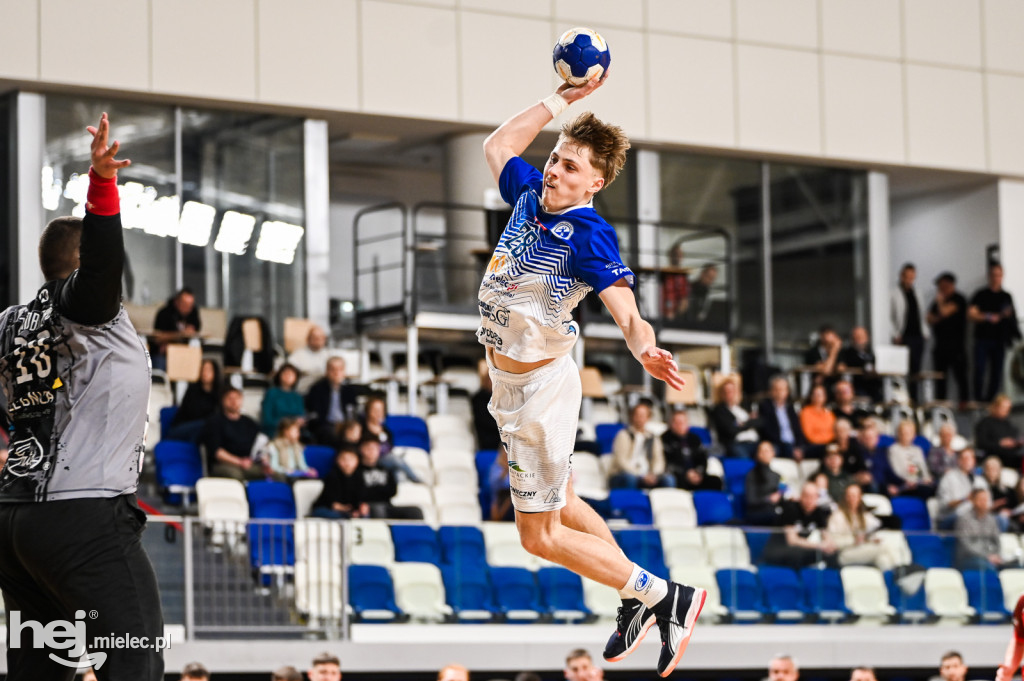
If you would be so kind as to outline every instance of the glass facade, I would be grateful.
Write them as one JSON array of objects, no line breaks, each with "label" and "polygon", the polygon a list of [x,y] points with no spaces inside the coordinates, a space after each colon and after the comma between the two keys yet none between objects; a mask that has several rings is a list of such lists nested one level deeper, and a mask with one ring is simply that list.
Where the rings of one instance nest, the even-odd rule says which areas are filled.
[{"label": "glass facade", "polygon": [[104,110],[110,114],[113,137],[119,140],[132,165],[119,173],[128,265],[124,282],[125,300],[139,304],[159,304],[181,286],[192,288],[200,306],[226,308],[229,316],[254,315],[265,317],[279,339],[285,316],[305,316],[303,132],[303,119],[176,108],[166,106],[52,95],[47,97],[43,200],[47,219],[64,214],[82,213],[89,157],[89,139],[84,127],[95,124]]},{"label": "glass facade", "polygon": [[[12,122],[13,96],[0,97],[0,177],[14,177],[14,131]],[[16,220],[11,194],[13,182],[6,188],[0,188],[0,252],[11,254],[16,252],[15,245]],[[14,287],[15,260],[12,256],[0,257],[0,310],[14,303],[12,292]]]}]

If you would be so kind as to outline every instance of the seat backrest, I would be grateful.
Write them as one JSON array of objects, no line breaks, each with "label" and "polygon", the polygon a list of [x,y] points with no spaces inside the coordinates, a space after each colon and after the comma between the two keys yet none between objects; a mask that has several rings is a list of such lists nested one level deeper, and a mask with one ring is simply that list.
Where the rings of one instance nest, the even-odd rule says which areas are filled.
[{"label": "seat backrest", "polygon": [[804,587],[805,602],[815,611],[830,610],[846,611],[845,593],[839,571],[834,569],[803,568],[800,574]]},{"label": "seat backrest", "polygon": [[1017,601],[1024,593],[1024,568],[1008,568],[1000,571],[998,575],[1004,595],[1004,605],[1008,611],[1013,612],[1016,606]]},{"label": "seat backrest", "polygon": [[349,594],[349,599],[352,606],[359,610],[370,609],[397,610],[394,593],[394,587],[390,573],[386,567],[379,565],[373,565],[353,564],[348,566]]},{"label": "seat backrest", "polygon": [[920,530],[927,531],[931,529],[931,522],[926,504],[923,500],[916,497],[909,497],[895,496],[891,501],[894,514],[900,517],[902,521],[902,526],[905,531]]},{"label": "seat backrest", "polygon": [[494,588],[494,594],[497,605],[506,609],[525,610],[541,610],[539,591],[533,572],[521,567],[491,567],[491,581]]},{"label": "seat backrest", "polygon": [[968,597],[962,576],[957,570],[950,568],[932,568],[927,571],[925,578],[925,586],[926,598],[929,608],[939,615],[963,615],[969,606]]},{"label": "seat backrest", "polygon": [[382,520],[368,519],[352,519],[346,525],[344,534],[347,557],[350,563],[383,565],[388,566],[395,562],[395,550],[390,530],[386,522]]},{"label": "seat backrest", "polygon": [[926,568],[952,567],[952,557],[949,553],[941,538],[935,535],[910,532],[906,534],[906,540],[911,550],[914,562]]},{"label": "seat backrest", "polygon": [[997,572],[993,570],[965,570],[962,574],[968,597],[969,605],[974,608],[980,613],[990,613],[994,612],[1003,613],[1007,610],[1004,605],[1004,593]]},{"label": "seat backrest", "polygon": [[395,496],[391,498],[391,503],[396,506],[417,506],[425,504],[433,504],[433,494],[430,487],[422,483],[416,483],[405,481],[397,483],[397,490]]},{"label": "seat backrest", "polygon": [[728,486],[734,481],[739,480],[744,480],[747,474],[754,466],[755,462],[750,459],[731,457],[721,459],[722,466],[725,476],[725,481]]},{"label": "seat backrest", "polygon": [[441,549],[436,530],[426,525],[396,525],[390,526],[395,552],[395,560],[399,562],[423,562],[438,565],[441,561]]},{"label": "seat backrest", "polygon": [[693,493],[693,499],[699,525],[710,525],[727,523],[733,519],[733,507],[728,495],[724,492],[709,490],[698,490]]},{"label": "seat backrest", "polygon": [[582,582],[580,576],[560,566],[540,568],[537,572],[537,579],[541,594],[542,602],[549,610],[586,610]]},{"label": "seat backrest", "polygon": [[772,609],[795,609],[804,610],[803,589],[798,574],[793,569],[782,567],[764,566],[758,569],[758,575],[762,586],[765,603]]},{"label": "seat backrest", "polygon": [[602,454],[606,454],[611,453],[614,439],[618,432],[624,428],[626,424],[620,423],[601,423],[595,425],[595,432],[600,448]]},{"label": "seat backrest", "polygon": [[768,466],[774,471],[780,475],[782,483],[786,485],[791,489],[800,489],[801,475],[799,466],[797,462],[791,459],[775,457]]},{"label": "seat backrest", "polygon": [[434,480],[434,476],[432,464],[429,453],[417,447],[396,447],[392,450],[392,454],[399,457],[416,475],[423,484],[432,484]]},{"label": "seat backrest", "polygon": [[294,541],[297,558],[301,561],[312,564],[324,562],[341,566],[342,528],[340,522],[320,519],[305,519],[297,521],[294,527]]},{"label": "seat backrest", "polygon": [[293,482],[292,489],[297,515],[300,519],[306,517],[311,513],[312,506],[321,493],[323,488],[323,480],[319,479],[300,479]]},{"label": "seat backrest", "polygon": [[427,451],[431,450],[429,433],[426,422],[418,416],[410,415],[388,415],[385,422],[394,437],[394,446],[411,446],[418,447]]},{"label": "seat backrest", "polygon": [[757,575],[749,570],[739,569],[719,569],[716,573],[722,603],[732,610],[749,610],[764,611],[763,595]]},{"label": "seat backrest", "polygon": [[432,439],[451,433],[468,435],[472,436],[472,428],[471,423],[464,418],[460,416],[452,414],[432,414],[427,417],[426,421],[428,432]]},{"label": "seat backrest", "polygon": [[248,484],[246,490],[250,505],[250,514],[251,518],[270,519],[296,519],[296,509],[295,500],[291,490],[287,483],[271,481],[253,481]]},{"label": "seat backrest", "polygon": [[856,614],[865,615],[874,615],[885,614],[889,607],[889,595],[882,573],[876,568],[869,566],[848,566],[841,569],[841,576],[847,608]]},{"label": "seat backrest", "polygon": [[494,610],[492,589],[487,570],[485,566],[475,566],[471,568],[446,564],[441,566],[442,580],[444,584],[446,602],[456,608],[460,609],[483,610]]},{"label": "seat backrest", "polygon": [[244,485],[239,481],[227,478],[200,478],[196,483],[196,492],[199,517],[204,520],[221,520],[244,521],[249,520],[249,508]]},{"label": "seat backrest", "polygon": [[609,493],[608,500],[614,515],[625,518],[632,524],[649,525],[654,522],[649,499],[643,491],[632,489],[612,489]]},{"label": "seat backrest", "polygon": [[905,535],[902,531],[896,530],[879,530],[874,534],[881,544],[888,548],[890,554],[895,561],[895,565],[908,565],[913,562],[913,556]]},{"label": "seat backrest", "polygon": [[441,526],[438,531],[438,537],[441,545],[443,562],[447,564],[465,566],[474,565],[485,566],[487,557],[486,547],[481,529],[477,527],[465,526]]},{"label": "seat backrest", "polygon": [[436,621],[442,621],[448,609],[445,602],[445,591],[440,571],[436,565],[419,562],[408,562],[404,563],[396,563],[390,568],[394,584],[396,603],[400,609],[415,618]]},{"label": "seat backrest", "polygon": [[523,548],[515,525],[511,523],[493,522],[483,522],[482,528],[487,554],[487,563],[492,566],[534,568],[538,561]]},{"label": "seat backrest", "polygon": [[334,465],[335,451],[333,447],[318,445],[307,445],[303,451],[306,462],[310,467],[316,470],[320,479],[326,478],[329,472]]},{"label": "seat backrest", "polygon": [[482,514],[480,506],[475,499],[469,502],[456,504],[441,505],[437,507],[438,518],[438,522],[444,525],[474,525],[479,524],[482,520]]},{"label": "seat backrest", "polygon": [[889,498],[881,494],[869,493],[863,495],[862,499],[864,504],[874,513],[881,516],[889,516],[893,514],[893,509]]}]

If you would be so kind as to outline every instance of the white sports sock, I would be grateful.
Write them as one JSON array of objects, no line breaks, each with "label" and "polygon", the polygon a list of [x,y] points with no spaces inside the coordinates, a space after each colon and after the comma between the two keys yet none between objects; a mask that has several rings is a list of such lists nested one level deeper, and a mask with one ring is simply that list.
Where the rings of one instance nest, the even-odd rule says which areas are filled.
[{"label": "white sports sock", "polygon": [[653,607],[668,595],[668,582],[661,578],[657,577],[634,563],[632,572],[628,581],[620,590],[620,594],[625,594],[624,598],[636,598],[649,608]]}]

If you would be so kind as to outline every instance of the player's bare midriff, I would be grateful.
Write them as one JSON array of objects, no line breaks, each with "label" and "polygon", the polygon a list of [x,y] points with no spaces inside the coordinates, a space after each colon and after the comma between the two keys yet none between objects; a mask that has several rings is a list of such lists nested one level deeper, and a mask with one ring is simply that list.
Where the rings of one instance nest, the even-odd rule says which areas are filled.
[{"label": "player's bare midriff", "polygon": [[487,348],[491,361],[496,368],[507,373],[522,374],[539,368],[552,362],[556,358],[549,358],[533,362],[521,362],[495,352],[492,348]]}]

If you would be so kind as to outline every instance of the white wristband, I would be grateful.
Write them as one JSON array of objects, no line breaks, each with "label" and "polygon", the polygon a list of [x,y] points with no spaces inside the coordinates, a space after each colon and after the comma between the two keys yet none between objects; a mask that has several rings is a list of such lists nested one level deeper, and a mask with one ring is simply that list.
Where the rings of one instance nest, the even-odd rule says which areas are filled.
[{"label": "white wristband", "polygon": [[562,95],[556,92],[539,101],[551,114],[553,118],[557,118],[570,105],[562,96]]}]

